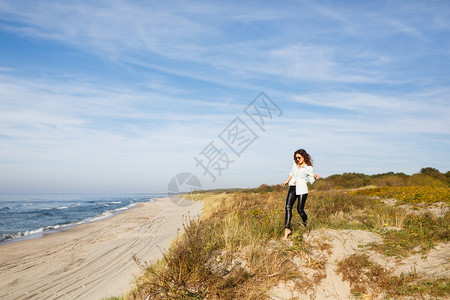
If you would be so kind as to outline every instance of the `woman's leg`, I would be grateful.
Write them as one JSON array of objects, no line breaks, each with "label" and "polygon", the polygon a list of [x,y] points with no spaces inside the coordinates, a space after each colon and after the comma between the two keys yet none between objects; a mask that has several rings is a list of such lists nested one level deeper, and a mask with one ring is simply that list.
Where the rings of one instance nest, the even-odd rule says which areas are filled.
[{"label": "woman's leg", "polygon": [[292,209],[295,202],[296,198],[295,186],[291,186],[293,187],[290,187],[287,195],[285,209],[285,234],[284,239],[287,239],[287,237],[291,232],[290,228],[292,216]]},{"label": "woman's leg", "polygon": [[303,223],[306,227],[307,218],[307,215],[305,211],[304,212],[304,208],[308,194],[306,193],[307,194],[303,194],[299,195],[299,200],[297,206],[297,210],[303,221]]}]

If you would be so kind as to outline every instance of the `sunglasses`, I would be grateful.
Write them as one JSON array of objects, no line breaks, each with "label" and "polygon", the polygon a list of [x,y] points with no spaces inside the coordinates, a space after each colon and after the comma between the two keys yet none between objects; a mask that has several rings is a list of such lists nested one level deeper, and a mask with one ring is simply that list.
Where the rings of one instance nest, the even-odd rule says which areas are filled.
[{"label": "sunglasses", "polygon": [[296,157],[293,159],[298,160],[299,160],[303,157]]}]

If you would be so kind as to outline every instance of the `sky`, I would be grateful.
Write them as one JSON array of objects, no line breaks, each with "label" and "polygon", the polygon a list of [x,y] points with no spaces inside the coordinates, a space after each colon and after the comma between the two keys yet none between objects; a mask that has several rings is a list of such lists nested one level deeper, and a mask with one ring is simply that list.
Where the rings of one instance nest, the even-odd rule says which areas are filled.
[{"label": "sky", "polygon": [[164,192],[187,188],[211,188],[256,187],[262,184],[278,184],[286,179],[292,164],[294,151],[303,148],[311,155],[315,172],[323,177],[346,172],[373,174],[388,172],[418,173],[423,167],[433,167],[444,173],[450,169],[450,1],[444,1],[147,1],[108,1],[0,0],[0,193],[131,193]]}]

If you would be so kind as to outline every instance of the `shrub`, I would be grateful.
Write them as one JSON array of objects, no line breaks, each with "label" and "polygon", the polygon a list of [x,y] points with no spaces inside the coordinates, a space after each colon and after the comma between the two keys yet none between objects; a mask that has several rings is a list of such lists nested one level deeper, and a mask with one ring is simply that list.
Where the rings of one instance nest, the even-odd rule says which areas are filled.
[{"label": "shrub", "polygon": [[429,204],[439,202],[445,202],[450,204],[450,188],[437,187],[431,186],[421,186],[399,187],[391,187],[386,186],[382,187],[378,187],[369,189],[354,191],[353,194],[370,196],[374,196],[382,198],[394,198],[398,200],[402,203],[427,203]]}]

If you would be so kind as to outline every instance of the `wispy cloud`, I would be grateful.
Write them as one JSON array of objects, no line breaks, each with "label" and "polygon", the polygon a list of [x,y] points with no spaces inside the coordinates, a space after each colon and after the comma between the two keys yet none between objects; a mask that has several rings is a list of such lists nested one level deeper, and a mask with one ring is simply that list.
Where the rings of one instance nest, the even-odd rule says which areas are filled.
[{"label": "wispy cloud", "polygon": [[[10,5],[3,8],[3,15],[6,19],[19,20],[22,25],[3,25],[3,29],[33,37],[55,40],[79,47],[83,50],[120,61],[127,55],[140,54],[143,61],[151,58],[152,53],[174,61],[165,63],[167,69],[179,69],[170,66],[178,60],[188,61],[224,71],[230,74],[243,77],[257,74],[274,76],[299,80],[322,80],[342,82],[372,82],[384,78],[374,77],[372,72],[367,73],[361,68],[358,75],[346,66],[347,61],[340,61],[333,44],[324,43],[320,45],[315,44],[310,36],[303,42],[297,42],[293,35],[299,35],[304,41],[304,29],[295,24],[297,20],[288,18],[286,26],[290,35],[286,35],[282,26],[275,25],[284,17],[291,15],[288,11],[259,8],[243,5],[238,8],[230,6],[209,6],[210,16],[207,11],[181,14],[184,4],[175,2],[170,8],[159,5],[139,5],[122,2],[117,2],[113,5],[94,5],[81,2],[76,3],[46,2],[34,5],[34,10],[23,9],[24,3],[10,2]],[[223,29],[229,26],[236,29],[248,27],[242,23],[261,22],[266,26],[273,25],[275,30],[262,34],[257,33],[251,38],[241,36],[238,31],[228,32]],[[334,10],[316,6],[316,13],[323,18],[339,19],[342,30],[349,27],[351,16],[345,17]],[[335,39],[332,35],[323,33],[317,37]],[[401,21],[390,19],[391,24],[402,25]],[[306,18],[306,15],[300,15],[298,19]],[[402,31],[409,27],[403,24]],[[185,66],[192,69],[192,65]],[[193,70],[192,74],[199,73]]]},{"label": "wispy cloud", "polygon": [[371,114],[384,115],[396,115],[399,117],[406,115],[421,115],[428,118],[430,122],[437,116],[443,116],[449,113],[450,106],[449,103],[443,103],[442,100],[449,96],[449,90],[442,90],[440,96],[433,91],[434,98],[430,98],[428,93],[420,94],[403,94],[399,96],[388,95],[384,96],[375,94],[361,93],[336,92],[330,93],[321,93],[312,95],[294,96],[295,100],[304,103],[337,108],[363,115]]},{"label": "wispy cloud", "polygon": [[[10,39],[5,58],[0,59],[0,146],[2,174],[0,180],[8,186],[39,182],[47,186],[66,175],[80,187],[100,177],[104,187],[109,180],[119,187],[144,187],[152,181],[152,187],[159,190],[176,171],[198,172],[192,159],[237,116],[243,114],[243,108],[261,91],[265,91],[284,111],[283,116],[272,123],[272,129],[265,131],[234,168],[246,174],[251,170],[267,176],[268,183],[279,182],[285,161],[297,147],[310,148],[323,175],[345,171],[373,172],[394,170],[412,172],[428,163],[449,169],[448,160],[441,159],[449,152],[449,67],[450,23],[447,17],[450,7],[444,2],[381,3],[340,4],[294,1],[282,4],[266,1],[259,5],[243,2],[173,1],[169,4],[143,1],[70,2],[58,1],[4,1],[0,2],[0,34]],[[231,170],[223,185],[237,186],[251,179],[242,180],[237,171]],[[48,180],[38,178],[45,171],[50,174]],[[21,63],[30,54],[38,59]],[[416,159],[423,153],[429,154],[431,158]],[[62,60],[48,59],[54,54]],[[42,60],[40,51],[49,54]],[[265,157],[263,164],[256,158]]]}]

